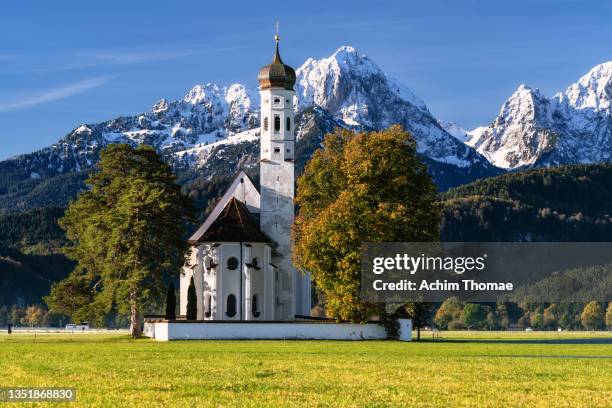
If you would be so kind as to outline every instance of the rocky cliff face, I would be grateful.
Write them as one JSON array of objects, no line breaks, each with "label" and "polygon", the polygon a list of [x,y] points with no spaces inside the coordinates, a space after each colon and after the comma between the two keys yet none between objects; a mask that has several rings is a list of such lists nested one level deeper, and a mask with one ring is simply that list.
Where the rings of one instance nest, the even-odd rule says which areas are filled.
[{"label": "rocky cliff face", "polygon": [[[26,208],[30,207],[28,195],[40,184],[54,177],[87,171],[97,162],[100,149],[111,143],[147,144],[156,147],[180,171],[207,177],[235,172],[240,167],[257,167],[259,132],[259,96],[255,88],[239,84],[224,86],[209,83],[195,86],[182,99],[174,101],[161,100],[154,104],[150,111],[138,115],[121,117],[100,123],[81,125],[50,147],[0,162],[0,207],[14,206]],[[439,184],[444,188],[495,173],[496,169],[481,155],[449,134],[430,113],[425,104],[407,88],[385,74],[374,62],[351,47],[343,46],[329,57],[317,60],[310,58],[297,70],[296,92],[299,102],[299,111],[296,124],[299,154],[298,165],[303,166],[320,143],[324,134],[340,127],[362,130],[378,130],[397,123],[403,125],[416,139],[419,153],[426,159]]]},{"label": "rocky cliff face", "polygon": [[607,62],[593,68],[576,83],[568,87],[566,91],[547,99],[539,90],[521,85],[503,105],[497,118],[486,127],[477,128],[467,134],[467,144],[473,147],[495,165],[502,168],[510,169],[533,166],[547,166],[572,163],[589,163],[612,161],[612,62]]}]

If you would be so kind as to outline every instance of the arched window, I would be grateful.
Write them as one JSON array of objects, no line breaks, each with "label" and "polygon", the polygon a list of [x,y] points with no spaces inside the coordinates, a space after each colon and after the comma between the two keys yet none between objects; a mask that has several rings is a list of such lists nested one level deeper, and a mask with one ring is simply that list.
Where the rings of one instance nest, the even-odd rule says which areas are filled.
[{"label": "arched window", "polygon": [[274,130],[278,132],[279,130],[280,132],[281,125],[281,121],[280,116],[275,116],[274,119]]},{"label": "arched window", "polygon": [[236,270],[238,267],[238,259],[234,257],[230,257],[227,261],[227,269],[232,270]]},{"label": "arched window", "polygon": [[287,117],[286,120],[286,130],[289,131],[291,130],[291,121],[289,117]]},{"label": "arched window", "polygon": [[259,261],[257,257],[254,257],[252,260],[251,265],[252,263],[253,268],[257,269],[259,266]]},{"label": "arched window", "polygon": [[267,131],[268,129],[268,121],[269,123],[268,117],[265,117],[264,120],[264,131]]},{"label": "arched window", "polygon": [[234,317],[236,314],[236,299],[235,295],[231,294],[227,296],[226,309],[226,315],[229,317]]},{"label": "arched window", "polygon": [[261,313],[259,309],[259,299],[257,294],[254,294],[252,297],[252,315],[257,318],[258,317],[259,317]]},{"label": "arched window", "polygon": [[206,293],[205,296],[205,313],[204,311],[205,317],[210,317],[212,313],[211,312],[211,295],[210,293]]}]

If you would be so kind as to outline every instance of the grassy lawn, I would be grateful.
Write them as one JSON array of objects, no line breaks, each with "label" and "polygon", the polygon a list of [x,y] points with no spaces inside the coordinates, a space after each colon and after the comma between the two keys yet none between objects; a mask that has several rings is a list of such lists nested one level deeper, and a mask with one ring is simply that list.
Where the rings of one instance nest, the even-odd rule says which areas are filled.
[{"label": "grassy lawn", "polygon": [[[388,341],[353,342],[315,341],[192,341],[156,342],[146,339],[133,341],[124,334],[36,334],[0,335],[0,386],[75,387],[78,401],[70,406],[324,406],[471,406],[612,407],[612,341],[612,335],[604,333],[519,333],[441,332],[442,342],[403,343]],[[538,340],[563,340],[555,344],[506,342],[519,339]],[[596,343],[566,344],[565,339],[597,338]],[[447,340],[471,340],[467,342],[451,342]]]}]

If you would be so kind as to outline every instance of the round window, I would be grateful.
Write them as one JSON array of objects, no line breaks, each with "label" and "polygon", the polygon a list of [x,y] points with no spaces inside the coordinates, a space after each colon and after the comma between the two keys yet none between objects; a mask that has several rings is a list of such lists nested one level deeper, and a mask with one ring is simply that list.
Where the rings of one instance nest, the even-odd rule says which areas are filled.
[{"label": "round window", "polygon": [[237,258],[235,257],[230,257],[227,261],[227,268],[230,270],[236,270],[238,267],[239,263]]}]

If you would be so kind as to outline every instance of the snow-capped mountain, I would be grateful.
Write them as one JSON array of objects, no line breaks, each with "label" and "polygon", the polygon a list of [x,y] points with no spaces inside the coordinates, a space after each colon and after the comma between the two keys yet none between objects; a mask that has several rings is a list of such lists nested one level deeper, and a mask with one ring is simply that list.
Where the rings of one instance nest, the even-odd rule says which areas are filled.
[{"label": "snow-capped mountain", "polygon": [[297,82],[296,91],[300,106],[305,107],[315,105],[324,108],[336,118],[347,124],[367,129],[382,129],[394,124],[400,124],[410,131],[416,139],[419,153],[435,161],[464,168],[477,164],[483,165],[482,157],[460,142],[456,140],[443,129],[427,108],[424,102],[413,94],[409,89],[394,79],[389,77],[368,57],[360,54],[351,46],[340,47],[331,57],[318,60],[310,58],[297,70]]},{"label": "snow-capped mountain", "polygon": [[550,98],[545,97],[538,89],[532,89],[522,84],[503,105],[498,116],[489,126],[477,128],[467,133],[468,137],[467,144],[475,148],[496,166],[509,169],[527,166],[546,166],[571,163],[592,163],[612,160],[612,61],[596,66],[563,93],[559,93]]},{"label": "snow-capped mountain", "polygon": [[[30,154],[22,155],[0,163],[0,170],[5,174],[11,174],[11,180],[27,180],[33,186],[48,178],[88,169],[96,163],[100,149],[111,143],[147,144],[155,147],[180,169],[196,170],[206,176],[236,171],[240,167],[254,167],[258,165],[259,96],[255,87],[238,84],[223,86],[210,84],[194,86],[181,100],[171,101],[163,99],[153,105],[150,111],[139,115],[122,117],[95,124],[82,124],[52,146]],[[358,54],[353,47],[343,46],[329,57],[317,60],[310,58],[296,71],[297,77],[296,92],[299,103],[299,111],[296,119],[297,149],[302,149],[302,165],[319,145],[323,135],[337,127],[372,130],[385,128],[393,124],[401,124],[412,133],[417,142],[418,151],[427,161],[434,176],[443,188],[495,173],[496,169],[480,154],[454,137],[442,127],[429,111],[424,103],[407,88],[388,76],[367,56]],[[2,196],[11,192],[10,183],[0,180],[0,208],[2,204]]]},{"label": "snow-capped mountain", "polygon": [[447,122],[439,121],[440,126],[448,133],[455,138],[461,142],[465,143],[469,140],[469,136],[467,131],[461,126],[454,122]]}]

